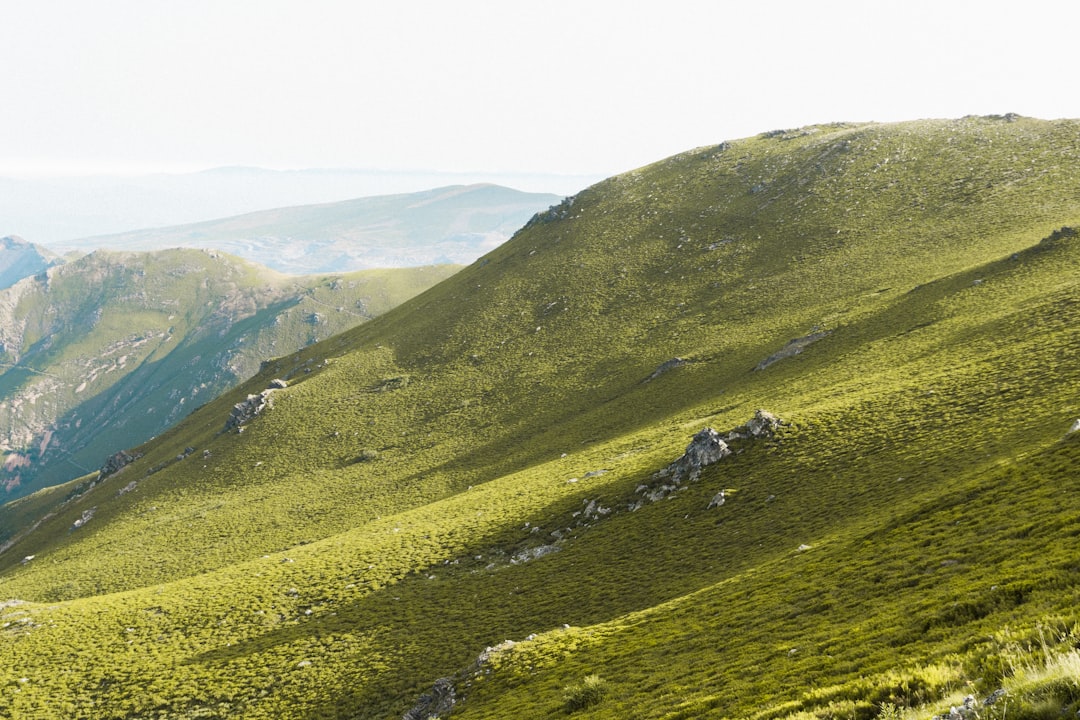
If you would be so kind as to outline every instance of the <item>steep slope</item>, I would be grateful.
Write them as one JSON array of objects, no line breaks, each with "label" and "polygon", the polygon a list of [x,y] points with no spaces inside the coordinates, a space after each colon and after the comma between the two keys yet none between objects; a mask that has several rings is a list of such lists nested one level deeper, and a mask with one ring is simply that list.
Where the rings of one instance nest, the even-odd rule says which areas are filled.
[{"label": "steep slope", "polygon": [[423,192],[367,197],[340,202],[282,208],[186,225],[136,231],[72,241],[65,245],[87,249],[102,248],[132,250],[149,250],[176,246],[220,249],[286,273],[301,274],[383,267],[396,267],[469,262],[503,242],[536,212],[557,203],[561,197],[542,193],[527,193],[494,185],[449,186]]},{"label": "steep slope", "polygon": [[[9,499],[99,468],[109,454],[145,441],[175,423],[195,407],[254,374],[265,357],[288,353],[373,317],[454,272],[455,266],[290,278],[215,251],[173,250],[150,253],[95,253],[16,284],[0,294],[0,447],[5,455],[0,481]],[[9,533],[0,530],[0,543]]]},{"label": "steep slope", "polygon": [[0,237],[0,289],[8,288],[19,280],[41,272],[61,262],[60,258],[46,249],[32,244],[17,236]]},{"label": "steep slope", "polygon": [[[533,220],[511,240],[458,274],[369,323],[267,364],[250,383],[209,403],[139,451],[143,457],[109,477],[45,491],[2,508],[37,523],[0,556],[0,596],[20,599],[0,612],[0,703],[16,718],[51,712],[71,717],[416,718],[452,706],[453,718],[558,717],[584,709],[595,718],[896,717],[896,706],[917,706],[922,717],[1004,685],[1012,717],[1075,706],[1080,694],[1064,669],[1075,666],[1077,487],[1080,433],[1076,433],[1080,299],[1080,123],[1002,117],[880,125],[833,125],[773,133],[689,152],[599,184]],[[667,468],[704,425],[727,437],[732,454],[679,483]],[[273,402],[239,429],[226,424],[234,405],[253,395]],[[743,425],[763,406],[784,422],[756,437]]]}]

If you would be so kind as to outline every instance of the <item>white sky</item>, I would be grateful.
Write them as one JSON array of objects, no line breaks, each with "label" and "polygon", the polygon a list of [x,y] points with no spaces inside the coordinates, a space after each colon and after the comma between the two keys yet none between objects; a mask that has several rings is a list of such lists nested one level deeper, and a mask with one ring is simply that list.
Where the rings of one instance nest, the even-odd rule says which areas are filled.
[{"label": "white sky", "polygon": [[238,164],[277,168],[337,167],[611,175],[690,148],[773,129],[840,120],[893,120],[1012,112],[1044,118],[1080,117],[1076,72],[1080,67],[1072,36],[1080,20],[1080,1],[912,0],[728,1],[543,0],[0,0],[0,174],[28,172],[177,171]]}]

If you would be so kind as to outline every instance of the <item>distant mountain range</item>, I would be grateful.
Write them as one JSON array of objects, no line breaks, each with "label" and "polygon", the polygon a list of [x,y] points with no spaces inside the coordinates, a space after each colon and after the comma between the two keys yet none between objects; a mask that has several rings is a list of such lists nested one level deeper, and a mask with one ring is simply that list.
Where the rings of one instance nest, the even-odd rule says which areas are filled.
[{"label": "distant mountain range", "polygon": [[381,171],[356,169],[272,170],[252,167],[223,167],[193,173],[54,177],[0,177],[0,236],[14,234],[51,247],[79,238],[190,223],[282,207],[332,202],[379,195],[410,193],[441,186],[492,183],[531,191],[569,195],[602,178],[593,176]]},{"label": "distant mountain range", "polygon": [[505,241],[534,214],[562,200],[558,195],[522,192],[493,184],[445,187],[416,193],[368,197],[331,203],[280,208],[174,227],[156,228],[86,238],[63,243],[65,249],[151,250],[172,247],[216,248],[288,274],[346,271],[380,267],[401,267],[449,263],[466,264]]}]

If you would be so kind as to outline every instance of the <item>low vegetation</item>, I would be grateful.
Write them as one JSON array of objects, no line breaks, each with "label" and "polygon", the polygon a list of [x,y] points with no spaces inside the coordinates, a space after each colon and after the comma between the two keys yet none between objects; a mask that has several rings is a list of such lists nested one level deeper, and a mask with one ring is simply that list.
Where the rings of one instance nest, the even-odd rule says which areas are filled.
[{"label": "low vegetation", "polygon": [[[696,150],[598,184],[539,218],[482,260],[375,320],[265,365],[252,381],[207,403],[178,426],[132,452],[142,457],[97,484],[93,476],[10,503],[2,511],[33,528],[0,556],[0,708],[13,717],[391,718],[437,710],[452,718],[932,718],[1045,718],[1077,710],[1077,509],[1080,387],[1080,242],[1066,228],[1080,227],[1080,123],[1007,117],[881,125],[831,125],[775,133]],[[704,426],[727,438],[763,407],[784,421],[772,434],[731,440],[731,453],[649,502],[662,473]],[[238,429],[224,430],[233,405],[275,382],[272,405]]]}]

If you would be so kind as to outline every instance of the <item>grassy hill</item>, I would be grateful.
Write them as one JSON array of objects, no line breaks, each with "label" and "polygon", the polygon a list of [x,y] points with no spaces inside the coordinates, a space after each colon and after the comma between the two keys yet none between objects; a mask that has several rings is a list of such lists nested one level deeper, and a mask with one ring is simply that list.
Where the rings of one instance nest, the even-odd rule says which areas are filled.
[{"label": "grassy hill", "polygon": [[[110,454],[148,440],[224,390],[255,374],[264,358],[294,351],[373,317],[453,273],[455,265],[291,278],[216,251],[173,250],[146,253],[98,252],[37,275],[0,292],[0,448],[3,452],[0,486],[9,499],[50,484],[66,481],[100,467]],[[0,544],[10,538],[10,527],[0,527]]]},{"label": "grassy hill", "polygon": [[559,196],[543,193],[527,193],[496,185],[480,184],[444,187],[421,192],[366,197],[337,202],[279,208],[179,226],[139,230],[67,242],[66,246],[88,249],[153,250],[167,247],[212,248],[228,252],[285,273],[307,274],[358,269],[468,263],[503,242],[536,212],[562,200]]},{"label": "grassy hill", "polygon": [[[95,485],[58,487],[6,505],[2,517],[25,517],[22,537],[0,557],[0,618],[0,707],[15,717],[418,718],[452,707],[452,718],[929,718],[974,697],[981,718],[1050,718],[1079,708],[1077,633],[1080,433],[1076,433],[1080,297],[1080,123],[1004,116],[882,125],[828,125],[767,134],[692,151],[605,181],[537,217],[508,242],[451,278],[369,323],[266,364],[251,382],[214,400],[139,450],[143,457]],[[706,425],[729,438],[731,454],[679,483],[665,470]],[[253,395],[273,403],[241,427],[226,429],[234,405]],[[783,422],[757,438],[741,428],[763,407]]]}]

